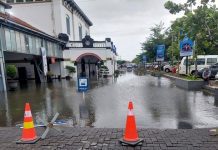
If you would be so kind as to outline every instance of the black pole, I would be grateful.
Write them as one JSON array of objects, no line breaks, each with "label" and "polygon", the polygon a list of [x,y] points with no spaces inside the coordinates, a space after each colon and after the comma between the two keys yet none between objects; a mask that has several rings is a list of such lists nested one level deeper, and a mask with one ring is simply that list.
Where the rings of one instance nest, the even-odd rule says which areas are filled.
[{"label": "black pole", "polygon": [[188,74],[188,56],[186,56],[186,74]]},{"label": "black pole", "polygon": [[159,73],[161,70],[161,61],[159,61]]},{"label": "black pole", "polygon": [[91,78],[90,73],[91,73],[90,68],[90,61],[88,62],[89,72],[89,78]]}]

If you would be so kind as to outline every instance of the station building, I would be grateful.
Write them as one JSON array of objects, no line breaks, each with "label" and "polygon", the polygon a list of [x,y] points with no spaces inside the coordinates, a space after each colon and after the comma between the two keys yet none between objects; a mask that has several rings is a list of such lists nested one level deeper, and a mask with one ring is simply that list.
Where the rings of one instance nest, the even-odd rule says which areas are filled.
[{"label": "station building", "polygon": [[17,77],[16,77],[19,81],[24,82],[30,79],[34,79],[37,82],[43,82],[47,74],[48,70],[53,72],[55,74],[60,76],[63,70],[62,69],[61,64],[63,60],[63,49],[67,43],[46,33],[42,31],[22,20],[6,12],[7,9],[11,9],[11,6],[1,1],[0,2],[0,91],[4,91],[7,90],[7,78],[5,69],[7,65],[12,64],[16,66],[18,73]]},{"label": "station building", "polygon": [[44,32],[50,35],[57,37],[61,34],[66,34],[69,38],[68,42],[63,52],[63,57],[65,61],[61,62],[63,68],[62,75],[61,73],[62,78],[68,75],[68,71],[65,69],[68,65],[76,67],[77,72],[76,74],[77,76],[84,75],[90,78],[92,73],[95,79],[99,68],[98,64],[102,63],[109,68],[109,75],[113,75],[115,70],[117,69],[116,58],[117,54],[115,45],[113,43],[110,38],[103,39],[102,41],[96,41],[90,37],[90,28],[93,24],[90,20],[80,8],[73,0],[7,0],[6,2],[13,6],[11,13],[25,21],[31,24]]}]

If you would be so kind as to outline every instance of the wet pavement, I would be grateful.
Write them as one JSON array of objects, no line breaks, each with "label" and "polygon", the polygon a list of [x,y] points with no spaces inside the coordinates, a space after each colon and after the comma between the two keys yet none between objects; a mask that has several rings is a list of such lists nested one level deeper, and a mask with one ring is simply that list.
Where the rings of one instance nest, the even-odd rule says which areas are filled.
[{"label": "wet pavement", "polygon": [[36,85],[31,83],[14,92],[8,92],[8,95],[1,94],[0,101],[0,126],[15,126],[15,125],[23,122],[24,106],[25,102],[30,102],[32,113],[36,124],[38,124],[44,120],[50,119],[56,112],[60,112],[59,120],[66,121],[67,126],[75,126],[80,127],[89,126],[99,128],[123,128],[125,125],[128,101],[132,100],[134,104],[134,112],[136,116],[137,124],[138,128],[160,128],[158,129],[170,128],[174,129],[181,128],[197,128],[214,127],[218,125],[218,112],[217,103],[214,99],[214,97],[202,91],[188,91],[175,87],[174,82],[165,77],[159,78],[148,75],[144,76],[137,76],[132,73],[127,73],[116,79],[103,79],[98,81],[92,82],[90,90],[85,95],[85,101],[82,97],[82,93],[77,93],[76,82],[74,81],[68,81],[64,80],[60,81],[56,80],[52,83],[47,85],[46,84]]}]

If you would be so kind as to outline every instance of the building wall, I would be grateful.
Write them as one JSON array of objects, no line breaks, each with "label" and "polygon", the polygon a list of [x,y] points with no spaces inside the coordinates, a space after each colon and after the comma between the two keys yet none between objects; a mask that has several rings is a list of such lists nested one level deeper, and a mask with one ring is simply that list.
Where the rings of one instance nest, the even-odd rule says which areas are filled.
[{"label": "building wall", "polygon": [[75,49],[71,49],[63,51],[63,54],[64,58],[69,59],[72,61],[76,61],[77,58],[81,55],[87,53],[92,53],[98,55],[102,60],[106,60],[108,54],[106,49],[104,48],[73,48]]},{"label": "building wall", "polygon": [[[35,76],[34,65],[33,65],[29,63],[10,63],[10,65],[15,65],[17,69],[20,67],[25,67],[27,72],[27,78],[30,79],[35,79]],[[17,76],[18,78],[18,75]]]},{"label": "building wall", "polygon": [[82,28],[82,38],[84,38],[87,32],[87,35],[90,35],[90,29],[86,22],[84,21],[78,13],[74,12],[73,15],[74,22],[72,23],[74,23],[73,27],[74,25],[75,37],[75,41],[80,41],[79,32],[79,27],[81,24]]},{"label": "building wall", "polygon": [[54,35],[53,28],[53,23],[51,18],[52,16],[51,2],[45,2],[43,3],[36,3],[18,4],[12,4],[12,9],[10,9],[10,13],[11,11],[13,15],[21,19],[35,27],[47,33],[47,34]]},{"label": "building wall", "polygon": [[49,64],[50,70],[54,75],[54,77],[59,77],[57,76],[61,75],[61,71],[60,68],[61,70],[60,66],[60,62],[57,62],[53,64]]},{"label": "building wall", "polygon": [[25,21],[35,27],[46,33],[57,37],[59,33],[63,33],[67,34],[66,16],[68,15],[70,18],[70,34],[68,34],[69,38],[69,40],[73,41],[77,41],[80,40],[79,37],[79,26],[81,23],[82,29],[82,37],[85,37],[86,33],[89,35],[90,33],[89,27],[82,17],[75,11],[74,12],[74,13],[70,12],[63,4],[62,0],[54,0],[51,2],[33,3],[13,4],[12,5],[12,9],[9,11],[15,16]]},{"label": "building wall", "polygon": [[69,40],[73,41],[74,40],[74,36],[73,23],[73,16],[71,12],[62,5],[62,1],[60,1],[61,3],[59,4],[61,9],[60,13],[61,15],[61,20],[62,24],[61,31],[62,33],[66,33],[67,35],[67,31],[66,18],[67,14],[70,18],[70,36],[68,33],[69,39]]},{"label": "building wall", "polygon": [[[73,65],[75,64],[73,62],[80,56],[86,53],[91,53],[95,54],[101,58],[104,62],[104,66],[105,65],[108,67],[109,71],[109,75],[113,75],[114,74],[114,70],[116,70],[116,58],[114,54],[111,50],[112,49],[100,48],[75,48],[67,50],[66,49],[63,53],[65,59],[66,58],[70,60],[71,61],[64,61],[64,66],[70,65],[71,66],[78,67]],[[65,69],[65,76],[67,75],[67,71]]]},{"label": "building wall", "polygon": [[[5,52],[4,53],[4,57],[6,61],[24,60],[24,58],[28,60],[34,59],[33,58],[33,56],[31,55],[27,55],[19,53],[15,53],[9,52],[11,53]],[[35,78],[34,65],[29,62],[25,63],[26,62],[22,63],[6,63],[6,65],[14,65],[18,68],[19,67],[25,67],[27,72],[27,77],[30,79]]]},{"label": "building wall", "polygon": [[52,20],[55,31],[55,35],[53,36],[58,36],[58,34],[63,32],[62,30],[62,26],[64,25],[61,20],[62,15],[61,10],[62,1],[60,0],[53,0],[51,4],[51,8],[53,8],[52,13],[53,14],[51,20],[52,18],[53,22]]}]

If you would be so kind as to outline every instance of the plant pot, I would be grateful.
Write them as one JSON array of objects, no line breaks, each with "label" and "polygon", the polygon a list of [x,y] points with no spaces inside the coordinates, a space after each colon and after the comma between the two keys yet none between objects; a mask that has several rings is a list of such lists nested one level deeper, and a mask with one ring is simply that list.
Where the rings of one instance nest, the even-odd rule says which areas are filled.
[{"label": "plant pot", "polygon": [[47,82],[50,83],[53,81],[52,76],[47,76]]},{"label": "plant pot", "polygon": [[71,76],[66,76],[66,80],[70,80],[71,78]]},{"label": "plant pot", "polygon": [[9,91],[15,91],[16,90],[18,86],[18,82],[15,80],[8,80],[7,83],[8,81],[8,85]]}]

